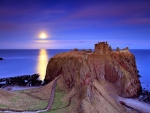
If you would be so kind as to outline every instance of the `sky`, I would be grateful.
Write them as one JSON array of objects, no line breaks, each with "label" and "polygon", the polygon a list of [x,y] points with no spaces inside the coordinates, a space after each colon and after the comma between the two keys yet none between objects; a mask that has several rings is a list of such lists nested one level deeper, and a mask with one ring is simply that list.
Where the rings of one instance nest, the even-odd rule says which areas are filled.
[{"label": "sky", "polygon": [[[63,49],[71,49],[76,48],[83,49],[94,49],[94,44],[102,41],[107,41],[114,49],[117,47],[124,48],[127,46],[131,49],[150,49],[150,0],[58,0],[0,0],[0,49]],[[47,38],[43,39],[39,38],[41,33],[46,33]]]}]

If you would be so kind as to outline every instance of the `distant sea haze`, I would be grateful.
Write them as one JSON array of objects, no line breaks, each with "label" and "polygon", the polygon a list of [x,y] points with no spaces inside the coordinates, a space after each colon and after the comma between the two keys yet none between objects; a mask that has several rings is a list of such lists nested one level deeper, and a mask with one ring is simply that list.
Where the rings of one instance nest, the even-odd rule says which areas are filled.
[{"label": "distant sea haze", "polygon": [[[4,58],[6,60],[0,61],[0,78],[11,77],[25,75],[39,73],[40,75],[40,79],[43,80],[44,80],[46,71],[47,64],[50,58],[54,56],[54,55],[63,52],[67,52],[71,50],[67,49],[47,49],[49,50],[43,49],[37,49],[33,50],[27,49],[20,49],[16,50],[0,50],[0,57]],[[149,72],[150,66],[150,50],[142,50],[136,49],[138,50],[129,50],[135,55],[138,71],[139,69],[139,74],[143,77],[140,77],[141,83],[142,83],[142,87],[150,90],[150,76]]]}]

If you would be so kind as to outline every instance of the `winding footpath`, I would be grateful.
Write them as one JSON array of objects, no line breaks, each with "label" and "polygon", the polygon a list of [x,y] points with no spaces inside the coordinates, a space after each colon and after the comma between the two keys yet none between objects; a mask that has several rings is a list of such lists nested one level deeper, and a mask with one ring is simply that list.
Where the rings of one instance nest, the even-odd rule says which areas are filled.
[{"label": "winding footpath", "polygon": [[20,112],[8,110],[4,111],[0,111],[0,112],[7,113],[36,113],[45,112],[51,109],[52,104],[54,99],[54,95],[56,86],[58,80],[61,76],[60,74],[55,80],[53,83],[51,92],[49,102],[47,107],[45,107],[47,108],[43,110],[31,111],[26,111]]}]

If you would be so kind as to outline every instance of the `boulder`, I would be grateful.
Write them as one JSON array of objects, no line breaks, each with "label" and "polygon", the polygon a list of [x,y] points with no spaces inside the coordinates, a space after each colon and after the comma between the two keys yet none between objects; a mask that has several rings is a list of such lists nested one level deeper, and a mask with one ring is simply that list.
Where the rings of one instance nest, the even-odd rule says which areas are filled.
[{"label": "boulder", "polygon": [[5,78],[1,78],[0,81],[0,87],[5,86],[10,86],[14,85],[21,86],[28,86],[26,85],[34,86],[38,86],[42,85],[42,81],[40,80],[38,80],[38,79],[40,75],[38,74],[35,74],[31,75],[26,75],[13,77]]},{"label": "boulder", "polygon": [[0,58],[0,60],[5,60],[2,58]]}]

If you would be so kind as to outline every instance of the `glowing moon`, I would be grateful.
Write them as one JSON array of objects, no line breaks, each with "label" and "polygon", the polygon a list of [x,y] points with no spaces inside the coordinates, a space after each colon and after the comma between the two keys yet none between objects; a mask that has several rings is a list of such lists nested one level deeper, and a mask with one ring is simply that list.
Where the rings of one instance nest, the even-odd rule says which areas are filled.
[{"label": "glowing moon", "polygon": [[41,40],[42,39],[48,38],[47,37],[46,33],[41,33],[40,36]]}]

